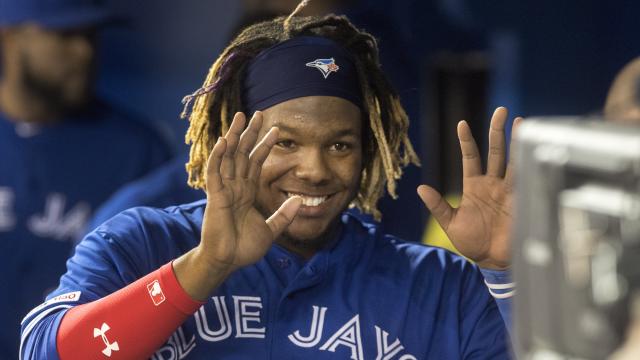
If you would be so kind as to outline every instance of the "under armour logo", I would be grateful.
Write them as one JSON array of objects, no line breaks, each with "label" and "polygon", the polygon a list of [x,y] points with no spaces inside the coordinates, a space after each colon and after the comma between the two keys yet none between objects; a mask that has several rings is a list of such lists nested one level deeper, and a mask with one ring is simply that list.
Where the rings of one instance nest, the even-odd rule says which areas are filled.
[{"label": "under armour logo", "polygon": [[113,351],[119,351],[119,346],[116,340],[110,344],[106,336],[106,332],[111,329],[107,323],[103,323],[100,329],[94,327],[93,334],[93,338],[100,336],[106,347],[102,352],[105,356],[110,357]]}]

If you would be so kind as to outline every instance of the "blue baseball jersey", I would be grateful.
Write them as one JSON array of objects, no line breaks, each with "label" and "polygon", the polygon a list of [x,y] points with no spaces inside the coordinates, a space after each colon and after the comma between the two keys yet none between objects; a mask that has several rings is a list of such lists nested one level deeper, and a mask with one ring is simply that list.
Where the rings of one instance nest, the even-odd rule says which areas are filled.
[{"label": "blue baseball jersey", "polygon": [[143,175],[168,159],[171,153],[168,143],[157,133],[137,119],[116,110],[104,104],[96,104],[92,109],[52,125],[31,125],[13,122],[0,113],[0,252],[2,259],[0,266],[2,295],[0,301],[0,359],[14,359],[18,357],[19,335],[15,328],[27,312],[42,301],[58,284],[76,240],[84,229],[94,209],[104,201],[119,187]]},{"label": "blue baseball jersey", "polygon": [[190,203],[206,197],[204,191],[193,189],[187,185],[187,174],[185,165],[188,160],[188,154],[181,154],[162,166],[141,178],[123,186],[101,206],[96,211],[89,223],[88,229],[93,229],[124,210],[138,206],[144,206],[162,208],[180,204]]},{"label": "blue baseball jersey", "polygon": [[[346,212],[340,219],[341,231],[331,244],[306,261],[275,244],[257,264],[242,268],[231,274],[196,313],[183,323],[152,358],[157,360],[222,358],[229,359],[509,359],[508,336],[494,299],[490,295],[477,268],[463,259],[445,250],[403,241],[395,237],[382,234],[379,227]],[[31,312],[22,322],[22,359],[58,359],[56,351],[56,333],[62,318],[69,308],[104,297],[144,276],[196,246],[199,242],[205,199],[194,203],[165,209],[137,208],[127,210],[96,229],[79,244],[57,289],[48,296],[49,300]]]}]

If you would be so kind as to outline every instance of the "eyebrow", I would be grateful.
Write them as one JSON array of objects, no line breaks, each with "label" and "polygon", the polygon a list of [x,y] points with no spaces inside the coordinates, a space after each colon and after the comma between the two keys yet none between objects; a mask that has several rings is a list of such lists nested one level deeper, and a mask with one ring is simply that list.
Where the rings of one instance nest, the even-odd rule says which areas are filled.
[{"label": "eyebrow", "polygon": [[[352,136],[356,136],[358,135],[354,128],[343,128],[331,133],[331,136],[338,137],[352,135]],[[275,127],[278,127],[280,131],[288,132],[294,134],[298,134],[299,130],[299,129],[287,125],[280,122],[276,122],[272,125]]]}]

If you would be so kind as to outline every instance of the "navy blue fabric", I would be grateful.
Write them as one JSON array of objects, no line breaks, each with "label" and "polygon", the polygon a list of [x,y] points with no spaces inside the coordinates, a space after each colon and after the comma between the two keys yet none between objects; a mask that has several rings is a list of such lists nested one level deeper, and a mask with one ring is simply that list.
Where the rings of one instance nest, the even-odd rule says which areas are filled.
[{"label": "navy blue fabric", "polygon": [[291,99],[308,96],[333,96],[343,98],[362,108],[362,98],[360,85],[356,68],[352,58],[348,52],[332,40],[322,37],[300,36],[273,46],[262,51],[248,66],[245,77],[243,93],[243,102],[246,113],[251,114],[258,110],[264,110],[274,105]]},{"label": "navy blue fabric", "polygon": [[188,161],[188,153],[176,157],[168,163],[160,167],[149,174],[122,187],[96,211],[88,226],[88,230],[94,229],[112,217],[125,210],[138,206],[143,206],[159,208],[164,208],[175,205],[189,203],[205,198],[205,193],[201,190],[193,189],[187,185],[187,174],[184,166]]},{"label": "navy blue fabric", "polygon": [[81,27],[99,25],[105,22],[113,19],[112,13],[108,10],[103,1],[99,0],[0,0],[0,27],[16,25],[27,22],[34,22],[46,28],[57,29],[77,28]]},{"label": "navy blue fabric", "polygon": [[16,359],[20,336],[15,329],[24,315],[42,300],[57,285],[76,239],[80,236],[92,212],[115,191],[124,184],[140,177],[170,158],[169,146],[157,133],[137,119],[103,104],[97,104],[91,110],[75,117],[63,119],[59,124],[39,127],[19,125],[7,119],[0,112],[0,255],[1,291],[0,304],[0,359]]},{"label": "navy blue fabric", "polygon": [[[407,242],[381,233],[379,227],[351,214],[342,215],[342,229],[335,242],[306,261],[275,244],[257,264],[242,268],[230,275],[203,306],[179,328],[156,353],[153,359],[313,359],[509,359],[508,337],[496,304],[483,283],[482,276],[475,266],[445,250]],[[131,283],[198,245],[205,205],[203,201],[166,209],[138,208],[127,210],[96,229],[79,244],[57,289],[48,296],[49,300],[29,314],[22,324],[22,359],[57,359],[55,337],[60,318],[71,307],[99,299]],[[62,301],[54,297],[75,292],[72,300]],[[86,341],[101,341],[90,334],[86,334]]]}]

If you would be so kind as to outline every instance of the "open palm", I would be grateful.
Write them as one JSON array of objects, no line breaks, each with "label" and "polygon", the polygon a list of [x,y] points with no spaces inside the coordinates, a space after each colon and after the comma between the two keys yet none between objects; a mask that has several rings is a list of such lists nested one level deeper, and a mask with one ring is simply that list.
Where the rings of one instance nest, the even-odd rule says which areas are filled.
[{"label": "open palm", "polygon": [[[512,222],[512,194],[513,172],[511,163],[505,167],[506,150],[505,133],[504,129],[508,114],[506,108],[500,107],[495,111],[491,120],[489,136],[489,151],[487,163],[487,172],[483,174],[479,151],[468,124],[464,121],[459,122],[457,130],[462,153],[463,171],[463,192],[460,207],[454,208],[446,202],[439,192],[427,185],[421,185],[418,189],[418,194],[460,253],[486,268],[503,269],[510,265],[510,229]],[[517,117],[514,122],[514,130],[521,119]]]},{"label": "open palm", "polygon": [[273,242],[293,220],[301,204],[301,199],[297,197],[290,198],[267,220],[255,207],[257,185],[263,163],[277,140],[278,128],[271,128],[257,145],[256,144],[262,124],[262,114],[257,111],[244,132],[246,120],[244,114],[237,113],[225,137],[219,138],[210,155],[207,170],[207,204],[204,215],[200,246],[211,264],[227,267],[232,271],[238,268],[255,263],[263,257]]}]

